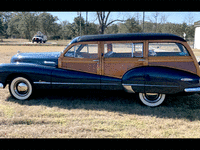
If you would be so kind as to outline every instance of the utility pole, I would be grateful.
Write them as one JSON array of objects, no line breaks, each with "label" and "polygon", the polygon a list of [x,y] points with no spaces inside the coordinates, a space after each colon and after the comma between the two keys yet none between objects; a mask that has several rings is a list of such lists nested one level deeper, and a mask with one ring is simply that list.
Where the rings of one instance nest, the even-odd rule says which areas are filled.
[{"label": "utility pole", "polygon": [[145,12],[143,12],[143,34],[144,32],[144,24],[145,16]]},{"label": "utility pole", "polygon": [[81,35],[81,11],[80,13],[80,37]]},{"label": "utility pole", "polygon": [[85,32],[86,36],[87,34],[87,24],[88,16],[88,12],[86,10],[86,21]]}]

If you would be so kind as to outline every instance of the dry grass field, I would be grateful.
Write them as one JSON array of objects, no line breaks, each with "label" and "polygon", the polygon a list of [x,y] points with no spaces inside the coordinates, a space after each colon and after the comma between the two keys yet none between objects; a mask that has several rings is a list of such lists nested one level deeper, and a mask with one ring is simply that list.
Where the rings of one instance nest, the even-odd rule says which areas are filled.
[{"label": "dry grass field", "polygon": [[[154,108],[143,106],[136,100],[135,95],[126,93],[123,91],[94,91],[90,90],[84,91],[79,90],[77,91],[70,90],[70,91],[63,90],[37,91],[33,99],[25,101],[19,101],[12,98],[9,93],[8,86],[4,89],[0,89],[0,137],[3,138],[193,138],[200,137],[200,95],[197,94],[189,96],[176,96],[172,95],[168,97],[162,106]],[[64,46],[0,46],[0,63],[9,63],[12,56],[19,50],[22,52],[35,52],[60,51],[64,49]],[[196,55],[200,56],[200,50],[194,50]]]}]

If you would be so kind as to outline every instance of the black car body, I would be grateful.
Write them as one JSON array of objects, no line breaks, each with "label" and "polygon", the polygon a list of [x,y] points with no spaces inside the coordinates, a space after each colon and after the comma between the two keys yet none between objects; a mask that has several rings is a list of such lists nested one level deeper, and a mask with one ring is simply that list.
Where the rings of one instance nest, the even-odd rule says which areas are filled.
[{"label": "black car body", "polygon": [[22,100],[28,99],[32,94],[34,88],[39,89],[86,89],[119,90],[125,90],[131,93],[139,93],[139,97],[142,103],[152,107],[160,105],[164,100],[166,94],[187,93],[196,93],[200,92],[200,84],[199,82],[200,72],[198,63],[191,49],[187,43],[183,38],[172,34],[154,33],[133,33],[129,34],[90,35],[78,37],[72,40],[62,52],[34,53],[19,53],[12,57],[10,64],[0,64],[0,87],[4,88],[8,83],[11,95],[16,98]]}]

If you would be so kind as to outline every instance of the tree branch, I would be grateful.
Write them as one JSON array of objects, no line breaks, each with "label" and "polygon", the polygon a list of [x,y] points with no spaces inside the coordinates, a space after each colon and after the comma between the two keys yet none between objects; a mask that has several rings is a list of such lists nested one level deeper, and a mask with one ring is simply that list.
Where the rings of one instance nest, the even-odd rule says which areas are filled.
[{"label": "tree branch", "polygon": [[97,17],[99,21],[100,24],[102,24],[100,17],[100,12],[97,12]]},{"label": "tree branch", "polygon": [[121,20],[118,19],[114,20],[110,22],[106,25],[106,27],[113,23],[117,21],[125,22],[125,20]]},{"label": "tree branch", "polygon": [[110,15],[110,11],[109,11],[106,18],[105,23],[106,25],[109,15]]}]

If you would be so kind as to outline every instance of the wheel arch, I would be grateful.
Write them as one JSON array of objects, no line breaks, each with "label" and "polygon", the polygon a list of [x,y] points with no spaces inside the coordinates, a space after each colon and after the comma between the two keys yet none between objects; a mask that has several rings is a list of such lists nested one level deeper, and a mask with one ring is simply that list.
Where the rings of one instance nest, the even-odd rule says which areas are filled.
[{"label": "wheel arch", "polygon": [[125,90],[130,93],[135,93],[144,92],[145,78],[145,66],[139,66],[141,67],[137,67],[129,70],[123,75],[122,80],[122,84]]},{"label": "wheel arch", "polygon": [[27,79],[31,82],[32,86],[33,84],[34,86],[33,81],[27,74],[23,73],[12,73],[8,75],[6,79],[5,85],[10,84],[13,79],[17,77],[23,77]]}]

